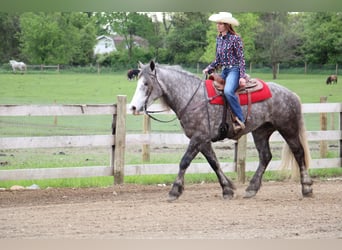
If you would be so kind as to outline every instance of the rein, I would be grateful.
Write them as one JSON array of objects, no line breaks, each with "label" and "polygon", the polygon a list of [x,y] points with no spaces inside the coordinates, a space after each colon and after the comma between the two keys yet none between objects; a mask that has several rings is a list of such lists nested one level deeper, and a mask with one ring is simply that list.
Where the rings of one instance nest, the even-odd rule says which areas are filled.
[{"label": "rein", "polygon": [[[177,119],[177,115],[176,117],[169,120],[161,120],[151,115],[152,114],[165,112],[167,110],[153,111],[148,111],[147,108],[147,103],[150,96],[152,92],[153,88],[154,87],[152,87],[145,101],[144,108],[144,112],[147,116],[156,121],[164,123],[168,123],[173,121]],[[181,119],[189,105],[198,91],[200,87],[202,82],[200,82],[197,87],[195,91],[187,103],[181,110],[179,113],[179,120]],[[157,77],[156,71],[155,69],[155,74],[150,74],[155,81],[156,81],[159,86],[161,90],[163,90],[161,85]]]}]

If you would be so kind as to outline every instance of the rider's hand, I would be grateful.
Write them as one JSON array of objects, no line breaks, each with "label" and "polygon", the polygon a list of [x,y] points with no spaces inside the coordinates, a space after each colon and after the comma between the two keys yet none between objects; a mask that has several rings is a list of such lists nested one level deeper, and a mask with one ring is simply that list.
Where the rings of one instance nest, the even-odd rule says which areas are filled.
[{"label": "rider's hand", "polygon": [[246,86],[246,79],[244,78],[240,78],[239,81],[239,85],[242,89],[243,88]]}]

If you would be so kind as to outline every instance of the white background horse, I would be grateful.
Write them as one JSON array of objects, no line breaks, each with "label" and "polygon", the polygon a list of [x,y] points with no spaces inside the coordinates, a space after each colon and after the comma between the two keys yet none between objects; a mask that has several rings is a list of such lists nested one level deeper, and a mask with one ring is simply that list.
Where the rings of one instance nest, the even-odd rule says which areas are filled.
[{"label": "white background horse", "polygon": [[15,73],[17,68],[19,70],[23,73],[25,70],[26,72],[26,68],[27,68],[25,63],[23,62],[18,62],[14,60],[10,60],[9,63],[11,64],[13,72]]}]

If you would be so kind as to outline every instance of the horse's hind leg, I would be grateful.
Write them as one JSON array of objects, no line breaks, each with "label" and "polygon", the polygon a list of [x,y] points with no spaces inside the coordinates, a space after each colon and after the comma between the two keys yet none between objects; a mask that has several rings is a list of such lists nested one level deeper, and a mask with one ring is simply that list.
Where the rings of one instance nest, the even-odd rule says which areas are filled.
[{"label": "horse's hind leg", "polygon": [[288,145],[292,152],[299,167],[302,188],[302,192],[303,196],[307,197],[311,197],[313,194],[312,185],[313,183],[309,175],[306,164],[307,164],[305,160],[305,154],[309,154],[308,149],[306,151],[303,147],[299,137],[293,138],[287,138],[285,137]]},{"label": "horse's hind leg", "polygon": [[220,166],[215,153],[212,147],[211,141],[207,143],[202,145],[201,144],[200,151],[206,158],[208,162],[217,175],[219,182],[222,188],[223,198],[225,199],[229,199],[233,198],[234,194],[234,190],[235,188],[233,184],[226,176],[223,172]]},{"label": "horse's hind leg", "polygon": [[261,186],[262,181],[262,177],[268,165],[272,158],[272,156],[269,143],[269,139],[270,135],[274,132],[274,127],[266,125],[263,126],[252,132],[252,133],[254,140],[259,156],[259,164],[257,169],[250,182],[248,188],[247,186],[246,192],[244,198],[249,198],[254,197],[260,188]]}]

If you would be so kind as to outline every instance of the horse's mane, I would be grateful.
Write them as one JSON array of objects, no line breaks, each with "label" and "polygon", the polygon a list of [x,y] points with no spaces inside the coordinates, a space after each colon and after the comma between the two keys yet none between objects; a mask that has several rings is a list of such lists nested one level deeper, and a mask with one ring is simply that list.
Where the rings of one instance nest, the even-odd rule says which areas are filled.
[{"label": "horse's mane", "polygon": [[192,73],[185,70],[179,65],[172,65],[160,64],[156,64],[156,67],[159,68],[173,71],[184,75],[184,77],[194,78],[199,79],[199,77]]}]

